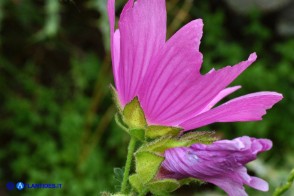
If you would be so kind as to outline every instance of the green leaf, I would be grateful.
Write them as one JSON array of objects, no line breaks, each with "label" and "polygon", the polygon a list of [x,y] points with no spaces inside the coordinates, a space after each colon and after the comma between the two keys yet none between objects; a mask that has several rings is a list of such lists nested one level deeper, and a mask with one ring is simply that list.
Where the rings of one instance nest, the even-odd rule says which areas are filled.
[{"label": "green leaf", "polygon": [[113,99],[114,102],[120,114],[121,112],[122,114],[122,107],[119,100],[118,94],[115,88],[112,84],[110,84],[110,88]]},{"label": "green leaf", "polygon": [[151,182],[148,184],[148,188],[151,193],[155,195],[167,195],[169,193],[174,191],[180,187],[180,183],[177,180],[173,179],[165,179],[163,180]]},{"label": "green leaf", "polygon": [[138,97],[135,97],[131,102],[126,105],[123,111],[124,122],[127,124],[130,129],[144,129],[147,125],[147,124],[143,110],[139,102]]},{"label": "green leaf", "polygon": [[137,152],[139,153],[135,153],[136,167],[136,172],[139,176],[141,180],[142,183],[145,184],[154,178],[158,171],[161,164],[164,159],[165,158],[157,154],[150,152]]},{"label": "green leaf", "polygon": [[121,188],[121,184],[123,180],[124,168],[114,168],[114,172],[115,186],[116,191],[119,191]]},{"label": "green leaf", "polygon": [[140,141],[144,141],[145,139],[145,130],[143,129],[130,129],[129,132],[130,135],[134,137],[138,140]]},{"label": "green leaf", "polygon": [[121,183],[123,179],[124,169],[125,168],[114,168],[114,179],[118,181],[120,183]]},{"label": "green leaf", "polygon": [[163,126],[151,125],[153,126],[148,126],[146,132],[146,137],[153,139],[159,137],[167,135],[178,135],[179,133],[182,129],[183,128],[175,127]]}]

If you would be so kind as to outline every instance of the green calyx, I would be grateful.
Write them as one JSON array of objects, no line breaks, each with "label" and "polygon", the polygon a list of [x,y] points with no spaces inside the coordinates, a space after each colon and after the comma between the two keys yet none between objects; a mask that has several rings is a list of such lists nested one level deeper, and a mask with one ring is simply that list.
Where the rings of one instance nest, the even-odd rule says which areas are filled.
[{"label": "green calyx", "polygon": [[164,182],[167,179],[161,180],[155,180],[159,169],[161,164],[164,160],[164,157],[161,156],[157,154],[150,152],[140,152],[135,154],[136,160],[136,173],[132,175],[129,177],[129,181],[132,187],[139,193],[145,193],[150,191],[154,194],[159,195],[162,193],[168,193],[168,192],[176,190],[180,185],[179,184],[176,180],[173,180],[175,185],[173,186],[168,184]]},{"label": "green calyx", "polygon": [[133,175],[129,177],[129,180],[131,184],[136,190],[136,191],[140,193],[143,192],[146,187],[146,186],[156,175],[161,164],[164,159],[164,157],[152,152],[144,151],[146,152],[141,152],[135,153],[136,170],[136,174]]},{"label": "green calyx", "polygon": [[110,90],[112,95],[113,101],[115,104],[120,114],[122,111],[122,107],[120,103],[118,94],[114,86],[110,84]]},{"label": "green calyx", "polygon": [[182,129],[183,128],[167,126],[163,126],[151,125],[152,126],[148,126],[146,130],[146,137],[153,139],[167,135],[174,135],[174,136],[179,134]]},{"label": "green calyx", "polygon": [[[182,128],[178,127],[155,125],[148,125],[145,114],[137,96],[123,108],[120,103],[115,89],[111,87],[116,105],[118,108],[118,112],[115,117],[117,124],[131,136],[131,141],[129,146],[127,162],[125,168],[128,168],[124,171],[121,192],[119,192],[125,194],[128,192],[126,188],[128,182],[131,184],[132,190],[137,192],[141,195],[145,195],[149,192],[155,195],[166,195],[184,185],[194,182],[201,183],[198,179],[189,178],[180,180],[172,179],[161,179],[158,175],[161,165],[164,160],[164,153],[167,149],[179,147],[188,147],[195,143],[210,144],[218,139],[213,136],[214,132],[203,132],[199,131],[186,133],[181,134]],[[135,159],[135,172],[129,176],[133,156]],[[134,152],[136,148],[136,141],[142,141],[141,146]]]},{"label": "green calyx", "polygon": [[148,125],[147,122],[144,112],[139,101],[138,97],[135,97],[132,101],[125,105],[126,106],[122,109],[121,105],[119,101],[117,93],[114,88],[115,87],[111,86],[114,102],[115,102],[118,109],[118,113],[116,114],[115,119],[117,123],[120,127],[138,140],[144,142],[149,139],[154,139],[167,135],[178,135],[182,129],[183,128],[167,126],[153,125]]},{"label": "green calyx", "polygon": [[217,138],[213,137],[214,132],[200,131],[196,131],[198,132],[193,132],[187,133],[179,137],[171,136],[172,135],[164,136],[162,137],[145,144],[140,147],[137,152],[148,151],[150,151],[156,153],[164,153],[164,151],[170,148],[181,147],[187,147],[195,143],[211,144],[213,142],[217,140]]},{"label": "green calyx", "polygon": [[168,195],[169,193],[174,191],[178,189],[181,185],[178,180],[172,179],[162,179],[164,180],[159,180],[149,183],[148,187],[149,191],[155,195]]},{"label": "green calyx", "polygon": [[141,176],[141,181],[146,182],[148,182],[154,178],[157,172],[157,171],[161,164],[164,159],[164,157],[158,154],[151,152],[145,151],[143,152],[139,152],[135,153],[136,169],[136,173]]},{"label": "green calyx", "polygon": [[147,122],[142,108],[139,102],[138,97],[135,97],[132,101],[125,106],[122,112],[122,118],[124,122],[127,126],[129,131],[129,134],[134,137],[138,140],[140,141],[144,141],[145,139],[145,130],[147,126]]},{"label": "green calyx", "polygon": [[135,97],[131,102],[126,105],[122,112],[123,118],[125,122],[131,130],[132,129],[144,129],[147,127],[147,123],[144,112],[139,102],[138,97]]},{"label": "green calyx", "polygon": [[171,179],[159,179],[156,177],[160,169],[161,164],[164,160],[163,156],[165,151],[170,148],[181,147],[188,147],[195,143],[202,143],[207,144],[211,143],[217,139],[212,136],[214,132],[191,132],[180,137],[176,137],[171,135],[165,136],[162,137],[147,143],[145,143],[135,152],[136,173],[130,176],[129,180],[132,186],[136,191],[140,193],[148,191],[155,195],[165,195],[177,189],[184,184],[188,184],[192,182],[201,182],[191,178],[181,180]]}]

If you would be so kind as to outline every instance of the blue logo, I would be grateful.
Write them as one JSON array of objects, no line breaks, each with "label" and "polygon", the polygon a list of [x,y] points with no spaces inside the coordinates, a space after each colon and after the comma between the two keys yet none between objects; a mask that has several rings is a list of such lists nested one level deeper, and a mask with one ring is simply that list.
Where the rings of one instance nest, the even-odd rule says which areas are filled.
[{"label": "blue logo", "polygon": [[16,188],[19,190],[20,190],[24,189],[25,185],[23,184],[25,183],[19,182],[16,184]]},{"label": "blue logo", "polygon": [[13,182],[8,182],[6,185],[6,186],[9,191],[13,190],[15,185],[14,184]]}]

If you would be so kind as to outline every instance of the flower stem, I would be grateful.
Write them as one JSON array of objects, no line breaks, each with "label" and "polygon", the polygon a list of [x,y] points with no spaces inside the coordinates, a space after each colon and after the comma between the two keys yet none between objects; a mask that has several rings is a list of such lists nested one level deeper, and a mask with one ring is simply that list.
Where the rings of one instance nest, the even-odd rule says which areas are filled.
[{"label": "flower stem", "polygon": [[294,180],[294,168],[290,173],[290,174],[286,183],[281,186],[277,188],[276,189],[274,193],[273,192],[273,196],[279,196],[283,195],[286,191],[290,189],[292,184]]},{"label": "flower stem", "polygon": [[121,193],[126,193],[127,189],[127,185],[129,176],[129,174],[131,166],[133,155],[135,149],[136,141],[135,137],[132,136],[130,142],[129,142],[127,158],[126,162],[125,167],[123,178],[122,184],[121,187]]}]

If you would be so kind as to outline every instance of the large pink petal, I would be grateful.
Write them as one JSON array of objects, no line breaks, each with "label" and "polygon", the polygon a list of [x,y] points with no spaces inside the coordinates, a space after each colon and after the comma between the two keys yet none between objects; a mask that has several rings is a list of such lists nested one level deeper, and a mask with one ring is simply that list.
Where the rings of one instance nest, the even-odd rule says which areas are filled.
[{"label": "large pink petal", "polygon": [[[199,72],[202,62],[202,55],[199,51],[200,40],[202,36],[203,21],[199,19],[189,23],[182,28],[173,36],[168,41],[164,47],[156,57],[149,68],[140,92],[139,97],[140,100],[148,120],[151,122],[161,123],[157,117],[159,113],[162,112],[163,108],[168,107],[175,97],[176,98],[182,91],[189,90],[188,87],[195,84],[197,77],[201,77]],[[169,108],[166,110],[172,110],[175,108]],[[182,100],[178,100],[178,102]]]},{"label": "large pink petal", "polygon": [[207,105],[201,112],[198,113],[200,114],[209,110],[216,104],[225,97],[232,93],[241,88],[241,86],[233,86],[235,87],[230,87],[223,90],[208,104]]},{"label": "large pink petal", "polygon": [[260,178],[256,177],[251,177],[251,179],[247,185],[252,187],[258,190],[263,191],[267,191],[269,190],[269,186],[267,182],[264,180]]},{"label": "large pink petal", "polygon": [[[269,187],[267,182],[264,180],[260,178],[254,176],[250,176],[247,171],[246,167],[239,167],[239,168],[235,170],[235,175],[234,175],[236,180],[240,182],[241,181],[240,185],[245,184],[255,189],[262,191],[268,191]],[[256,158],[255,156],[253,160],[257,159]]]},{"label": "large pink petal", "polygon": [[151,61],[164,45],[166,37],[166,13],[165,0],[137,0],[134,4],[132,0],[130,0],[124,8],[119,21],[120,39],[120,63],[118,75],[120,81],[118,90],[123,106],[134,98],[134,97],[138,95],[138,90],[142,83],[148,67]]},{"label": "large pink petal", "polygon": [[113,69],[114,79],[116,87],[120,86],[119,85],[118,71],[119,69],[120,52],[120,33],[118,29],[117,29],[114,34],[113,37],[112,53],[113,63]]},{"label": "large pink petal", "polygon": [[235,179],[230,179],[229,177],[225,177],[221,178],[222,177],[218,178],[204,179],[207,181],[214,184],[224,190],[228,195],[229,196],[247,196],[249,195],[245,192],[245,188],[242,186],[244,185],[237,182],[233,180]]},{"label": "large pink petal", "polygon": [[169,105],[169,111],[165,111],[159,116],[157,118],[164,122],[169,124],[172,123],[180,124],[182,122],[198,114],[226,87],[246,69],[250,65],[256,60],[256,54],[254,53],[250,55],[247,61],[244,61],[232,67],[228,66],[224,68],[210,73],[205,75],[197,78],[195,83],[190,85],[187,89],[179,94],[179,97],[176,97],[175,101]]},{"label": "large pink petal", "polygon": [[212,123],[219,122],[225,122],[248,121],[254,121],[261,120],[263,115],[266,114],[266,110],[271,108],[274,104],[278,102],[283,98],[281,94],[273,92],[257,92],[259,93],[254,93],[239,97],[221,105],[217,107],[192,118],[180,124],[185,130],[189,130],[207,125]]},{"label": "large pink petal", "polygon": [[109,21],[110,25],[110,39],[111,55],[113,67],[113,71],[114,79],[116,87],[120,86],[119,85],[118,74],[119,61],[120,55],[120,35],[119,30],[116,30],[115,32],[115,0],[108,0],[107,8],[108,12]]},{"label": "large pink petal", "polygon": [[[210,72],[205,75],[200,75],[199,70],[202,60],[202,55],[198,50],[199,44],[194,43],[201,38],[202,27],[200,22],[196,20],[182,28],[172,39],[171,37],[172,44],[168,45],[164,48],[163,53],[153,67],[153,71],[149,71],[154,75],[147,77],[146,83],[144,83],[144,90],[146,94],[140,99],[149,123],[167,125],[178,126],[183,122],[195,116],[204,109],[223,90],[241,73],[251,64],[256,60],[256,53],[251,54],[247,61],[244,61],[232,67],[228,66],[219,70]],[[193,43],[197,46],[192,48]]]}]

